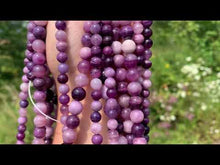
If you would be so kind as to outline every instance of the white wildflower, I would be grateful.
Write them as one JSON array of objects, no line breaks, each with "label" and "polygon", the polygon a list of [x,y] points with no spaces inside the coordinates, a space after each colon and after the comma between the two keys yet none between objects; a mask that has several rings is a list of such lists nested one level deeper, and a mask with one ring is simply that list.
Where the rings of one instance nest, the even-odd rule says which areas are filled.
[{"label": "white wildflower", "polygon": [[161,121],[164,121],[165,120],[165,116],[163,115],[161,115],[160,118]]},{"label": "white wildflower", "polygon": [[181,97],[184,98],[186,97],[186,92],[184,91],[183,90],[180,94]]},{"label": "white wildflower", "polygon": [[187,61],[189,62],[193,59],[191,57],[187,57],[186,60]]},{"label": "white wildflower", "polygon": [[217,78],[219,78],[220,80],[220,72],[217,73]]},{"label": "white wildflower", "polygon": [[201,108],[204,112],[207,108],[208,107],[204,104],[203,105],[202,103]]},{"label": "white wildflower", "polygon": [[173,115],[170,116],[171,121],[175,121],[176,119],[177,118]]}]

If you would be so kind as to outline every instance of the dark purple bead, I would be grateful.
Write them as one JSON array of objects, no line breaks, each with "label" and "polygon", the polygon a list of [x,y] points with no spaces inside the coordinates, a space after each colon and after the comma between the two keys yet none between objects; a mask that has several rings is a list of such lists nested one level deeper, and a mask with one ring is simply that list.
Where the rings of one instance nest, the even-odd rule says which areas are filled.
[{"label": "dark purple bead", "polygon": [[149,126],[145,126],[145,131],[144,135],[150,134],[149,133],[150,131],[150,127]]},{"label": "dark purple bead", "polygon": [[150,105],[150,101],[146,98],[144,98],[142,104],[142,105],[144,108],[148,108]]},{"label": "dark purple bead", "polygon": [[145,50],[143,45],[137,45],[136,47],[135,54],[139,56],[143,54]]},{"label": "dark purple bead", "polygon": [[21,108],[26,108],[29,104],[30,103],[26,100],[21,100],[20,103],[19,103]]},{"label": "dark purple bead", "polygon": [[36,127],[34,130],[34,136],[37,138],[41,138],[45,137],[46,133],[46,127]]},{"label": "dark purple bead", "polygon": [[112,36],[104,36],[102,42],[102,43],[104,46],[111,45],[113,41],[113,40]]},{"label": "dark purple bead", "polygon": [[150,92],[147,88],[147,90],[143,90],[142,92],[142,96],[146,98],[150,96]]},{"label": "dark purple bead", "polygon": [[55,25],[58,30],[65,30],[66,29],[66,25],[65,21],[56,21]]},{"label": "dark purple bead", "polygon": [[86,92],[83,88],[79,87],[77,87],[73,89],[72,94],[72,98],[78,101],[79,101],[83,100],[86,96]]},{"label": "dark purple bead", "polygon": [[45,138],[45,144],[47,145],[52,144],[53,139],[51,138]]},{"label": "dark purple bead", "polygon": [[46,102],[48,114],[52,113],[54,109],[54,104],[51,102]]},{"label": "dark purple bead", "polygon": [[89,33],[85,33],[82,37],[81,41],[83,45],[83,46],[87,47],[91,47],[92,46],[91,39],[91,35]]},{"label": "dark purple bead", "polygon": [[28,51],[29,50],[31,52],[33,52],[34,51],[32,47],[32,44],[31,43],[27,43],[26,47]]},{"label": "dark purple bead", "polygon": [[91,121],[96,123],[100,121],[101,119],[101,114],[99,112],[95,111],[90,115],[90,117]]},{"label": "dark purple bead", "polygon": [[113,58],[112,57],[108,57],[106,58],[105,58],[104,62],[104,66],[107,67],[112,67],[114,64]]},{"label": "dark purple bead", "polygon": [[59,77],[57,79],[59,83],[64,84],[68,81],[68,76],[65,74],[61,74],[57,76]]},{"label": "dark purple bead", "polygon": [[136,137],[142,137],[144,135],[145,129],[144,125],[140,123],[139,124],[135,123],[134,123],[132,127],[132,134]]},{"label": "dark purple bead", "polygon": [[137,61],[137,56],[133,54],[128,54],[125,58],[124,64],[126,68],[133,68],[137,66],[138,59]]},{"label": "dark purple bead", "polygon": [[68,105],[61,105],[60,110],[61,113],[64,114],[68,115],[69,111],[68,109]]},{"label": "dark purple bead", "polygon": [[120,29],[118,27],[114,27],[116,28],[113,28],[112,33],[113,31],[113,39],[114,41],[118,41],[120,38]]},{"label": "dark purple bead", "polygon": [[24,133],[26,130],[26,126],[24,124],[20,124],[18,127],[18,132],[20,133]]},{"label": "dark purple bead", "polygon": [[40,26],[36,26],[33,30],[33,32],[34,36],[38,39],[45,39],[46,37],[46,29],[44,27]]},{"label": "dark purple bead", "polygon": [[117,131],[120,133],[123,133],[124,127],[122,123],[118,123]]},{"label": "dark purple bead", "polygon": [[144,136],[147,142],[149,142],[150,138],[149,139],[149,135],[146,135]]},{"label": "dark purple bead", "polygon": [[118,116],[119,115],[119,111],[116,109],[111,109],[109,110],[105,110],[105,114],[106,114],[108,118],[112,119],[116,119]]},{"label": "dark purple bead", "polygon": [[141,111],[143,112],[145,117],[148,117],[150,114],[150,109],[149,108],[145,108]]},{"label": "dark purple bead", "polygon": [[145,60],[145,56],[142,55],[137,57],[138,65],[141,66],[143,65]]},{"label": "dark purple bead", "polygon": [[74,129],[79,126],[80,122],[80,118],[79,120],[78,116],[74,115],[70,115],[69,117],[68,115],[66,122],[66,126],[71,129]]},{"label": "dark purple bead", "polygon": [[112,26],[110,25],[103,25],[102,30],[102,35],[107,35],[105,36],[110,35],[108,36],[112,35]]},{"label": "dark purple bead", "polygon": [[99,68],[102,66],[102,61],[100,57],[92,57],[90,61],[90,65],[94,67]]},{"label": "dark purple bead", "polygon": [[117,90],[114,88],[111,89],[109,88],[106,93],[109,98],[116,98],[117,96]]},{"label": "dark purple bead", "polygon": [[111,47],[109,46],[107,46],[103,48],[103,54],[107,56],[109,56],[113,55],[113,51]]},{"label": "dark purple bead", "polygon": [[97,145],[102,143],[103,139],[103,138],[100,134],[96,134],[92,136],[92,143]]},{"label": "dark purple bead", "polygon": [[58,52],[57,59],[60,63],[65,63],[67,61],[68,57],[66,53],[64,52],[60,52],[59,54]]},{"label": "dark purple bead", "polygon": [[30,61],[32,61],[32,58],[34,53],[30,52],[29,51],[26,55],[26,58]]},{"label": "dark purple bead", "polygon": [[102,48],[101,50],[100,46],[92,46],[91,51],[92,56],[101,56],[102,52]]},{"label": "dark purple bead", "polygon": [[36,78],[35,77],[32,73],[33,72],[30,72],[26,74],[26,75],[28,79],[28,80],[32,81]]},{"label": "dark purple bead", "polygon": [[97,22],[96,24],[92,24],[90,27],[90,31],[92,34],[96,34],[100,33],[101,29],[101,27]]},{"label": "dark purple bead", "polygon": [[143,54],[148,61],[150,59],[152,55],[152,51],[150,49],[146,49]]},{"label": "dark purple bead", "polygon": [[28,71],[32,71],[33,67],[34,67],[34,63],[32,62],[28,62],[26,65],[26,67],[30,70]]},{"label": "dark purple bead", "polygon": [[142,123],[145,125],[149,124],[149,118],[147,117],[143,119]]},{"label": "dark purple bead", "polygon": [[127,87],[128,83],[126,82],[118,82],[118,84],[117,89],[119,93],[123,94],[127,92]]},{"label": "dark purple bead", "polygon": [[133,109],[136,108],[140,107],[140,106],[142,102],[142,97],[138,96],[133,96],[131,97],[130,98],[129,103],[132,109],[133,107]]},{"label": "dark purple bead", "polygon": [[151,26],[153,22],[149,20],[145,20],[141,22],[143,23],[141,24],[145,27],[143,28],[149,28]]},{"label": "dark purple bead", "polygon": [[16,135],[17,140],[23,140],[25,138],[25,134],[23,133],[17,133],[17,137]]},{"label": "dark purple bead", "polygon": [[91,96],[93,99],[94,100],[98,100],[102,98],[102,92],[99,90],[95,90],[91,92]]},{"label": "dark purple bead", "polygon": [[126,136],[128,143],[129,144],[133,144],[134,135],[131,134],[127,134]]},{"label": "dark purple bead", "polygon": [[63,94],[59,96],[59,102],[64,105],[68,104],[68,103],[70,100],[69,96],[67,94]]},{"label": "dark purple bead", "polygon": [[133,28],[129,25],[125,25],[127,26],[123,26],[121,29],[120,34],[122,38],[127,39],[132,38],[132,37],[134,33]]},{"label": "dark purple bead", "polygon": [[147,38],[151,37],[153,33],[151,32],[153,31],[149,28],[145,28],[147,29],[144,29],[143,35]]},{"label": "dark purple bead", "polygon": [[151,68],[152,64],[152,62],[148,60],[145,60],[143,64],[141,65],[146,69],[147,69]]},{"label": "dark purple bead", "polygon": [[93,78],[99,78],[101,75],[101,70],[97,68],[93,68],[90,73],[92,79]]},{"label": "dark purple bead", "polygon": [[35,78],[33,82],[33,85],[36,89],[41,90],[42,90],[46,83],[44,79],[42,78]]},{"label": "dark purple bead", "polygon": [[144,42],[144,47],[148,49],[152,47],[153,45],[153,41],[150,39],[146,39]]},{"label": "dark purple bead", "polygon": [[45,80],[45,85],[47,89],[51,88],[54,84],[54,79],[51,77],[47,77],[43,80]]}]

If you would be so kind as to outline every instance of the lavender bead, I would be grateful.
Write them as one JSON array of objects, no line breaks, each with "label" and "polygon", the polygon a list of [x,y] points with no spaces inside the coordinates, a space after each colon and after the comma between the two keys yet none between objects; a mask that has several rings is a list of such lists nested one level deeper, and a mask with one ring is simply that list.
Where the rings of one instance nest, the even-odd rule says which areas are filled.
[{"label": "lavender bead", "polygon": [[41,65],[35,65],[32,70],[33,77],[34,76],[39,78],[43,78],[45,75],[47,71],[47,68],[45,66]]},{"label": "lavender bead", "polygon": [[145,138],[134,138],[133,140],[133,144],[138,145],[148,144],[147,143],[147,142]]},{"label": "lavender bead", "polygon": [[85,60],[91,59],[90,58],[92,54],[91,53],[91,48],[87,47],[84,47],[80,49],[80,57]]},{"label": "lavender bead", "polygon": [[46,26],[48,22],[49,21],[33,21],[33,23],[39,26]]},{"label": "lavender bead", "polygon": [[90,47],[92,45],[91,40],[91,35],[89,33],[85,33],[82,37],[81,41],[84,47],[85,46],[86,47]]},{"label": "lavender bead", "polygon": [[137,34],[133,36],[133,39],[136,44],[142,44],[144,41],[144,36],[141,34]]},{"label": "lavender bead", "polygon": [[94,111],[100,111],[102,108],[102,103],[99,101],[92,101],[91,105],[91,109]]},{"label": "lavender bead", "polygon": [[95,144],[101,144],[103,140],[103,138],[100,134],[96,134],[92,136],[92,143]]},{"label": "lavender bead", "polygon": [[101,56],[102,52],[102,48],[101,50],[100,46],[92,46],[91,50],[91,54],[94,56],[98,56],[97,57]]},{"label": "lavender bead", "polygon": [[77,135],[75,131],[71,129],[68,129],[64,130],[62,135],[64,143],[69,144],[71,144],[76,141]]},{"label": "lavender bead", "polygon": [[110,119],[109,121],[108,119],[107,126],[110,130],[114,130],[118,127],[118,123],[116,119]]},{"label": "lavender bead", "polygon": [[141,93],[142,87],[139,82],[131,82],[130,84],[129,82],[127,89],[128,87],[128,93],[132,96],[139,95]]},{"label": "lavender bead", "polygon": [[101,90],[102,86],[102,83],[100,79],[96,78],[95,78],[91,80],[90,85],[93,90]]},{"label": "lavender bead", "polygon": [[102,125],[99,123],[92,123],[90,128],[91,132],[95,134],[99,134],[100,133],[102,129]]},{"label": "lavender bead", "polygon": [[37,138],[41,138],[45,137],[46,133],[46,128],[44,127],[38,127],[34,129],[34,136]]},{"label": "lavender bead", "polygon": [[133,54],[128,54],[125,58],[125,59],[124,63],[125,67],[129,69],[129,68],[133,68],[137,66],[137,56]]},{"label": "lavender bead", "polygon": [[91,43],[95,46],[99,46],[102,42],[102,38],[101,35],[97,34],[93,34],[95,35],[92,35],[91,39]]},{"label": "lavender bead", "polygon": [[66,53],[64,52],[60,52],[57,56],[57,60],[61,63],[63,63],[67,61],[68,57]]},{"label": "lavender bead", "polygon": [[33,50],[37,52],[38,53],[44,53],[46,48],[46,46],[44,42],[44,41],[38,39],[34,41],[33,40],[32,46]]},{"label": "lavender bead", "polygon": [[66,42],[67,40],[67,36],[66,32],[62,30],[58,30],[55,35],[55,36],[58,41],[61,41]]},{"label": "lavender bead", "polygon": [[139,77],[139,73],[138,73],[137,69],[133,68],[131,69],[130,69],[127,71],[127,75],[126,76],[128,81],[132,82],[133,81],[137,81]]},{"label": "lavender bead", "polygon": [[133,123],[141,123],[143,121],[144,117],[144,115],[142,111],[137,109],[133,110],[132,110],[130,114],[130,118]]},{"label": "lavender bead", "polygon": [[125,108],[129,106],[130,96],[126,94],[124,94],[120,96],[118,100],[120,106],[124,108]]},{"label": "lavender bead", "polygon": [[68,104],[70,100],[70,97],[68,95],[64,94],[62,94],[61,96],[60,94],[59,101],[60,103],[64,105]]},{"label": "lavender bead", "polygon": [[90,28],[93,23],[92,21],[85,21],[84,26],[83,24],[83,28],[86,33],[90,32]]},{"label": "lavender bead", "polygon": [[92,79],[93,78],[94,79],[95,78],[99,78],[101,75],[102,74],[100,69],[96,68],[93,68],[90,73]]},{"label": "lavender bead", "polygon": [[136,34],[141,34],[143,32],[144,28],[142,24],[140,23],[134,23],[133,27],[135,35]]},{"label": "lavender bead", "polygon": [[100,33],[101,29],[101,26],[98,24],[92,24],[90,27],[90,31],[92,34],[96,34]]},{"label": "lavender bead", "polygon": [[79,118],[75,115],[70,115],[69,117],[68,115],[66,122],[66,126],[71,129],[74,129],[79,126],[80,122]]},{"label": "lavender bead", "polygon": [[119,134],[117,130],[109,130],[108,133],[109,140],[118,140],[119,138]]},{"label": "lavender bead", "polygon": [[134,136],[131,134],[130,134],[126,135],[126,136],[128,143],[129,144],[133,144],[133,142]]},{"label": "lavender bead", "polygon": [[68,72],[69,68],[67,64],[63,63],[61,63],[60,65],[59,63],[58,69],[61,74],[64,74]]},{"label": "lavender bead", "polygon": [[69,86],[66,84],[61,84],[59,87],[59,92],[62,94],[67,94],[69,91]]},{"label": "lavender bead", "polygon": [[46,125],[47,121],[47,120],[44,116],[40,115],[36,115],[38,116],[35,116],[34,121],[35,126],[38,127],[44,127]]},{"label": "lavender bead", "polygon": [[105,67],[103,74],[107,77],[114,77],[115,75],[115,70],[111,67],[107,67],[106,69]]},{"label": "lavender bead", "polygon": [[46,62],[46,58],[44,54],[40,53],[35,53],[34,55],[33,53],[32,59],[33,63],[38,65],[42,65]]},{"label": "lavender bead", "polygon": [[122,68],[118,68],[116,71],[116,80],[121,81],[125,80],[126,78],[127,73],[126,69]]},{"label": "lavender bead", "polygon": [[132,131],[133,122],[131,120],[127,120],[123,122],[124,130],[124,132],[129,133],[133,132]]},{"label": "lavender bead", "polygon": [[130,108],[124,108],[121,112],[121,117],[125,120],[130,120],[130,116],[131,110]]}]

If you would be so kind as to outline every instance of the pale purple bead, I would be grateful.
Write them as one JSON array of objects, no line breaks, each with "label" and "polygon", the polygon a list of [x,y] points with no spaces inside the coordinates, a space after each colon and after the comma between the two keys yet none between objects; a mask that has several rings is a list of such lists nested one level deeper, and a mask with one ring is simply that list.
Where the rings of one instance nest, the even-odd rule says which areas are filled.
[{"label": "pale purple bead", "polygon": [[121,26],[130,25],[131,21],[127,21],[123,20],[124,21],[119,21],[119,23]]},{"label": "pale purple bead", "polygon": [[90,73],[92,79],[93,78],[99,78],[101,75],[102,74],[100,69],[96,68],[93,68]]},{"label": "pale purple bead", "polygon": [[78,74],[75,78],[75,83],[77,87],[83,87],[88,85],[89,84],[89,80],[88,76],[82,73]]},{"label": "pale purple bead", "polygon": [[143,74],[143,76],[145,79],[149,79],[151,76],[151,71],[149,70],[145,70]]},{"label": "pale purple bead", "polygon": [[118,103],[116,99],[112,98],[111,98],[107,100],[105,104],[105,109],[109,109],[108,110],[112,109],[116,109],[118,107]]},{"label": "pale purple bead", "polygon": [[114,63],[116,67],[121,67],[124,63],[125,57],[122,55],[118,54],[113,57]]},{"label": "pale purple bead", "polygon": [[138,138],[134,138],[133,140],[133,144],[138,145],[148,144],[147,143],[147,142],[145,138],[139,137]]},{"label": "pale purple bead", "polygon": [[133,123],[141,123],[143,121],[144,117],[144,115],[142,111],[140,110],[135,110],[137,109],[133,110],[132,110],[130,114],[130,118]]},{"label": "pale purple bead", "polygon": [[124,108],[128,107],[129,105],[130,96],[126,94],[124,94],[120,96],[118,100],[120,106]]},{"label": "pale purple bead", "polygon": [[123,122],[124,130],[124,132],[129,133],[131,133],[132,125],[133,127],[133,122],[131,120],[127,120]]},{"label": "pale purple bead", "polygon": [[101,35],[97,34],[93,34],[95,35],[92,35],[91,39],[91,43],[95,46],[97,46],[101,45],[102,41],[102,39]]},{"label": "pale purple bead", "polygon": [[110,140],[114,140],[112,139],[117,140],[119,139],[119,135],[118,131],[114,130],[109,130],[108,132],[108,136]]},{"label": "pale purple bead", "polygon": [[108,99],[107,93],[108,87],[107,88],[104,84],[102,90],[102,98],[104,99]]},{"label": "pale purple bead", "polygon": [[56,46],[57,50],[61,52],[65,52],[67,49],[67,42],[62,41],[58,41],[56,44]]},{"label": "pale purple bead", "polygon": [[94,111],[100,111],[102,108],[102,103],[99,101],[92,101],[91,105],[91,109]]},{"label": "pale purple bead", "polygon": [[24,74],[28,74],[30,71],[27,67],[26,65],[23,69],[23,72]]},{"label": "pale purple bead", "polygon": [[84,47],[80,49],[80,56],[81,58],[86,60],[89,59],[90,59],[91,55],[91,48],[87,47]]},{"label": "pale purple bead", "polygon": [[90,69],[90,64],[87,60],[83,60],[79,62],[77,66],[79,72],[81,73],[85,73],[85,74],[89,73]]},{"label": "pale purple bead", "polygon": [[114,78],[110,77],[108,77],[105,81],[104,83],[106,87],[110,88],[114,88],[116,86],[116,82]]},{"label": "pale purple bead", "polygon": [[83,28],[86,33],[90,32],[90,28],[93,23],[92,21],[85,21],[84,26],[83,24]]},{"label": "pale purple bead", "polygon": [[138,95],[141,93],[142,87],[140,83],[138,82],[132,82],[130,83],[129,83],[127,87],[128,91],[128,92],[131,96]]},{"label": "pale purple bead", "polygon": [[102,129],[102,125],[99,123],[92,123],[90,129],[93,134],[99,134],[100,133]]},{"label": "pale purple bead", "polygon": [[26,75],[24,75],[22,76],[22,80],[24,83],[28,83],[29,81]]},{"label": "pale purple bead", "polygon": [[142,24],[140,23],[134,23],[133,25],[133,29],[135,34],[141,34],[143,32],[144,28]]},{"label": "pale purple bead", "polygon": [[68,72],[69,68],[67,64],[63,63],[61,63],[60,65],[59,63],[58,69],[61,74],[64,74]]},{"label": "pale purple bead", "polygon": [[126,68],[133,68],[137,66],[137,64],[138,60],[136,55],[132,54],[127,54],[127,56],[125,58],[124,64]]},{"label": "pale purple bead", "polygon": [[23,117],[19,117],[18,119],[18,123],[21,124],[26,124],[27,122],[27,117],[25,116]]},{"label": "pale purple bead", "polygon": [[68,104],[68,103],[70,99],[70,98],[67,94],[63,94],[59,96],[59,102],[62,104]]},{"label": "pale purple bead", "polygon": [[32,32],[33,30],[36,26],[36,24],[34,22],[30,22],[27,24],[27,28],[29,32]]},{"label": "pale purple bead", "polygon": [[152,56],[152,51],[150,49],[146,49],[144,52],[144,56],[146,60],[149,60]]},{"label": "pale purple bead", "polygon": [[109,119],[107,122],[107,126],[110,130],[114,130],[118,127],[118,123],[116,119]]},{"label": "pale purple bead", "polygon": [[120,144],[128,144],[128,141],[126,137],[122,136],[120,136],[118,142]]},{"label": "pale purple bead", "polygon": [[25,144],[24,141],[20,140],[17,140],[16,144],[20,145]]},{"label": "pale purple bead", "polygon": [[105,46],[103,49],[102,53],[106,56],[112,56],[113,55],[113,51],[111,47],[109,46]]},{"label": "pale purple bead", "polygon": [[121,81],[125,80],[126,79],[127,71],[126,69],[122,68],[118,68],[116,71],[116,80]]},{"label": "pale purple bead", "polygon": [[133,39],[136,44],[142,44],[144,41],[144,36],[141,34],[137,34],[133,36]]},{"label": "pale purple bead", "polygon": [[44,138],[46,133],[46,128],[44,127],[36,127],[34,130],[34,136],[37,138]]},{"label": "pale purple bead", "polygon": [[113,45],[111,46],[113,50],[114,54],[120,54],[122,49],[122,45],[121,42],[117,41],[115,41],[111,44]]},{"label": "pale purple bead", "polygon": [[33,21],[33,23],[39,26],[46,26],[48,22],[49,21]]},{"label": "pale purple bead", "polygon": [[20,88],[21,91],[27,93],[28,91],[28,83],[21,83]]},{"label": "pale purple bead", "polygon": [[34,76],[39,78],[43,78],[45,75],[47,71],[47,68],[43,65],[35,65],[32,70],[33,77]]},{"label": "pale purple bead", "polygon": [[35,53],[34,55],[33,53],[32,60],[34,64],[41,65],[45,63],[46,62],[46,58],[44,54],[42,53]]},{"label": "pale purple bead", "polygon": [[92,24],[90,27],[90,31],[92,34],[96,34],[100,33],[101,29],[101,26],[98,24]]},{"label": "pale purple bead", "polygon": [[45,42],[41,40],[37,39],[38,40],[33,41],[32,46],[33,50],[37,52],[38,53],[44,53],[46,48]]},{"label": "pale purple bead", "polygon": [[34,119],[34,123],[36,127],[41,127],[46,126],[47,120],[44,116],[40,115],[36,115]]},{"label": "pale purple bead", "polygon": [[[40,111],[46,114],[48,113],[47,105],[44,102],[39,102],[35,104],[36,105],[36,107],[34,107],[34,111],[35,113],[40,115],[41,113],[39,111],[38,109],[40,109]],[[38,107],[36,108],[36,107]],[[39,108],[37,109],[37,108]]]},{"label": "pale purple bead", "polygon": [[130,120],[130,116],[131,110],[130,108],[124,108],[121,112],[121,117],[125,120]]},{"label": "pale purple bead", "polygon": [[73,114],[73,115],[77,115],[81,113],[83,109],[83,106],[81,102],[77,101],[74,101],[74,100],[70,103],[69,108],[69,112]]},{"label": "pale purple bead", "polygon": [[62,132],[64,133],[62,135],[64,143],[70,144],[74,142],[76,140],[77,136],[76,132],[74,132],[76,131],[72,129],[68,129]]},{"label": "pale purple bead", "polygon": [[67,41],[67,37],[66,32],[62,30],[59,30],[57,31],[55,36],[58,41],[65,41],[63,42]]},{"label": "pale purple bead", "polygon": [[69,91],[69,86],[66,84],[61,84],[59,87],[59,92],[62,94],[67,94]]},{"label": "pale purple bead", "polygon": [[135,51],[136,47],[136,45],[134,41],[132,40],[125,40],[122,44],[121,48],[124,53],[128,54],[129,53],[133,53]]},{"label": "pale purple bead", "polygon": [[96,78],[95,78],[91,80],[90,85],[93,90],[101,90],[102,86],[102,81],[100,79]]},{"label": "pale purple bead", "polygon": [[150,101],[146,98],[145,98],[142,103],[143,107],[148,108],[150,105]]},{"label": "pale purple bead", "polygon": [[63,117],[62,115],[60,120],[63,125],[67,124],[66,123],[67,118],[68,116],[67,115],[63,115]]},{"label": "pale purple bead", "polygon": [[46,133],[45,137],[49,137],[53,136],[54,129],[52,128],[54,127],[46,127]]},{"label": "pale purple bead", "polygon": [[139,77],[139,73],[138,73],[137,69],[133,68],[131,70],[130,68],[127,72],[127,76],[126,74],[127,80],[131,82],[132,81],[137,81]]},{"label": "pale purple bead", "polygon": [[42,91],[35,91],[33,95],[33,97],[36,102],[40,102],[45,101],[46,97],[46,93]]},{"label": "pale purple bead", "polygon": [[20,92],[19,94],[19,98],[22,100],[26,100],[28,98],[28,94],[25,92]]},{"label": "pale purple bead", "polygon": [[35,40],[36,40],[36,38],[33,33],[29,32],[28,31],[27,37],[28,41],[32,42],[31,43]]},{"label": "pale purple bead", "polygon": [[142,84],[145,90],[146,89],[147,89],[151,87],[152,83],[150,80],[146,79],[145,79]]},{"label": "pale purple bead", "polygon": [[40,145],[45,144],[44,139],[45,138],[38,139],[40,138],[35,138],[32,142],[32,144],[35,144]]},{"label": "pale purple bead", "polygon": [[108,67],[104,69],[104,75],[107,77],[114,77],[115,75],[115,71],[112,67]]},{"label": "pale purple bead", "polygon": [[20,116],[23,117],[27,116],[27,110],[24,108],[20,108],[19,113]]}]

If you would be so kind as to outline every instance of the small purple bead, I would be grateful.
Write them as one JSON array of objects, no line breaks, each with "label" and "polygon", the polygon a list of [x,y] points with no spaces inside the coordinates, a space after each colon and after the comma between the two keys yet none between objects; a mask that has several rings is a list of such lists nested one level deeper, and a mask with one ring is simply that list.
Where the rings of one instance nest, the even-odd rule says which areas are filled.
[{"label": "small purple bead", "polygon": [[34,55],[33,53],[32,59],[33,63],[38,65],[42,65],[46,62],[46,58],[44,54],[40,53],[35,53]]},{"label": "small purple bead", "polygon": [[138,66],[142,66],[143,65],[145,60],[145,56],[142,55],[137,57],[138,62]]},{"label": "small purple bead", "polygon": [[145,50],[143,45],[137,45],[136,48],[135,53],[139,56],[143,54]]},{"label": "small purple bead", "polygon": [[101,70],[97,68],[93,68],[90,73],[92,79],[93,78],[99,78],[101,75]]},{"label": "small purple bead", "polygon": [[66,53],[64,52],[60,52],[57,56],[57,60],[61,63],[65,63],[67,61],[68,57]]},{"label": "small purple bead", "polygon": [[18,133],[16,137],[18,141],[19,140],[23,140],[25,138],[25,134],[23,133]]},{"label": "small purple bead", "polygon": [[81,41],[83,45],[83,46],[87,47],[91,47],[92,46],[91,39],[91,35],[89,33],[85,33],[82,37]]},{"label": "small purple bead", "polygon": [[105,58],[104,62],[104,66],[107,67],[112,67],[114,63],[113,58],[114,57],[108,57],[106,58]]},{"label": "small purple bead", "polygon": [[121,81],[125,80],[127,75],[127,70],[123,68],[118,68],[116,71],[116,80]]},{"label": "small purple bead", "polygon": [[129,101],[130,106],[134,109],[135,108],[139,108],[142,102],[142,97],[138,96],[132,96]]},{"label": "small purple bead", "polygon": [[36,26],[33,30],[33,32],[34,36],[38,39],[45,39],[46,37],[46,29],[44,27],[40,26]]},{"label": "small purple bead", "polygon": [[91,39],[91,43],[95,46],[97,46],[101,45],[102,41],[102,36],[98,34],[93,34],[95,35],[92,35]]},{"label": "small purple bead", "polygon": [[134,135],[130,134],[126,135],[126,136],[128,143],[129,144],[133,144]]},{"label": "small purple bead", "polygon": [[133,68],[137,66],[138,59],[137,61],[137,56],[133,54],[128,54],[125,58],[124,64],[126,68]]},{"label": "small purple bead", "polygon": [[74,129],[79,126],[80,122],[79,118],[75,115],[70,115],[69,117],[68,115],[66,122],[66,126],[71,129]]},{"label": "small purple bead", "polygon": [[95,90],[91,92],[91,96],[93,99],[94,100],[98,100],[102,98],[102,92],[99,90]]},{"label": "small purple bead", "polygon": [[124,25],[121,29],[120,34],[124,39],[127,39],[132,38],[132,37],[134,33],[133,28],[129,25],[125,26]]},{"label": "small purple bead", "polygon": [[34,130],[34,136],[37,138],[41,138],[45,137],[46,133],[46,128],[44,127],[36,127]]},{"label": "small purple bead", "polygon": [[68,115],[69,111],[68,109],[68,105],[61,105],[61,106],[60,110],[63,115]]},{"label": "small purple bead", "polygon": [[142,23],[144,27],[145,28],[149,28],[151,26],[153,22],[149,20],[145,20],[143,21],[142,22]]},{"label": "small purple bead", "polygon": [[92,142],[93,144],[97,144],[97,145],[102,143],[103,139],[103,138],[100,134],[96,134],[92,136]]},{"label": "small purple bead", "polygon": [[68,104],[70,100],[69,96],[67,94],[63,94],[59,96],[59,102],[64,105]]},{"label": "small purple bead", "polygon": [[127,80],[131,82],[132,81],[134,81],[138,80],[139,76],[139,73],[137,69],[136,68],[131,68],[133,69],[129,69],[127,72],[127,76],[126,74]]},{"label": "small purple bead", "polygon": [[127,92],[127,87],[128,83],[123,81],[124,82],[118,82],[118,84],[117,89],[119,93],[123,94]]},{"label": "small purple bead", "polygon": [[35,78],[33,82],[33,85],[36,89],[41,90],[42,90],[46,83],[44,79],[42,78]]},{"label": "small purple bead", "polygon": [[112,44],[113,40],[112,36],[104,36],[102,40],[102,44],[105,46],[110,45]]},{"label": "small purple bead", "polygon": [[101,26],[98,24],[92,24],[90,27],[90,31],[92,34],[96,34],[100,33],[101,29]]},{"label": "small purple bead", "polygon": [[140,123],[134,123],[132,127],[132,134],[136,137],[142,137],[144,135],[145,129],[144,125]]},{"label": "small purple bead", "polygon": [[117,96],[117,90],[114,88],[110,89],[108,89],[106,94],[108,94],[106,95],[110,98],[116,98]]},{"label": "small purple bead", "polygon": [[142,110],[144,114],[144,117],[148,117],[150,114],[150,109],[149,108],[145,108]]},{"label": "small purple bead", "polygon": [[32,32],[33,30],[36,26],[37,25],[32,22],[30,22],[27,24],[27,28],[29,32]]},{"label": "small purple bead", "polygon": [[94,67],[97,67],[98,68],[102,66],[102,62],[101,58],[97,57],[92,57],[90,61],[90,65]]},{"label": "small purple bead", "polygon": [[66,25],[65,21],[56,21],[55,25],[58,30],[65,30],[66,29]]},{"label": "small purple bead", "polygon": [[111,56],[113,53],[113,49],[109,46],[107,46],[103,48],[103,54],[107,56]]},{"label": "small purple bead", "polygon": [[57,79],[59,83],[64,84],[68,81],[68,76],[65,74],[61,74],[57,76],[59,77]]},{"label": "small purple bead", "polygon": [[24,133],[26,130],[26,126],[24,124],[20,124],[18,127],[18,132],[20,133]]},{"label": "small purple bead", "polygon": [[149,123],[149,118],[147,117],[143,119],[142,123],[146,125],[147,124]]},{"label": "small purple bead", "polygon": [[150,39],[146,39],[144,43],[144,47],[147,49],[151,48],[153,45],[153,41]]},{"label": "small purple bead", "polygon": [[148,90],[143,90],[142,92],[142,96],[146,98],[149,97],[150,93],[151,92],[147,89]]},{"label": "small purple bead", "polygon": [[27,108],[27,107],[29,104],[27,100],[21,100],[19,104],[21,108]]},{"label": "small purple bead", "polygon": [[150,59],[152,55],[152,53],[150,49],[146,49],[143,54],[148,61]]},{"label": "small purple bead", "polygon": [[144,37],[149,38],[151,37],[153,33],[151,29],[150,28],[146,28],[146,30],[145,28],[143,33]]},{"label": "small purple bead", "polygon": [[29,71],[33,71],[32,70],[34,66],[34,63],[33,62],[29,62],[26,64],[26,68],[27,67]]},{"label": "small purple bead", "polygon": [[58,69],[61,74],[64,74],[68,72],[69,68],[67,64],[63,63],[61,63],[60,65],[59,63]]},{"label": "small purple bead", "polygon": [[79,62],[77,66],[78,69],[80,73],[84,73],[85,74],[89,73],[90,69],[90,64],[87,60],[83,60]]},{"label": "small purple bead", "polygon": [[119,40],[121,35],[120,34],[120,29],[118,27],[114,27],[116,28],[113,28],[112,33],[113,31],[113,39],[114,41],[118,41]]},{"label": "small purple bead", "polygon": [[105,114],[106,114],[108,118],[112,119],[116,119],[118,116],[119,115],[119,111],[116,109],[111,109],[109,110],[105,110]]},{"label": "small purple bead", "polygon": [[93,46],[91,49],[91,54],[94,56],[101,56],[102,52],[102,48],[101,50],[100,46]]},{"label": "small purple bead", "polygon": [[90,117],[91,121],[96,123],[100,121],[101,119],[101,114],[99,112],[95,111],[90,115]]},{"label": "small purple bead", "polygon": [[152,64],[152,62],[148,60],[145,60],[142,66],[146,69],[147,69],[151,68]]},{"label": "small purple bead", "polygon": [[112,26],[110,25],[103,25],[102,30],[102,35],[107,35],[105,36],[109,35],[112,35]]},{"label": "small purple bead", "polygon": [[86,96],[86,92],[83,88],[79,87],[77,87],[73,89],[72,94],[72,98],[76,100],[76,101],[80,101],[84,99]]}]

